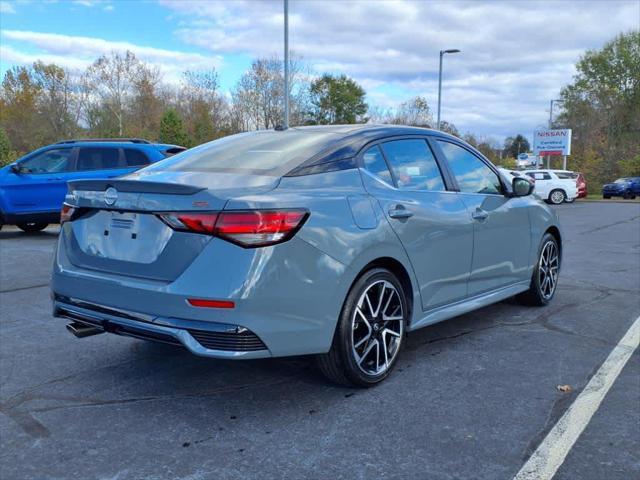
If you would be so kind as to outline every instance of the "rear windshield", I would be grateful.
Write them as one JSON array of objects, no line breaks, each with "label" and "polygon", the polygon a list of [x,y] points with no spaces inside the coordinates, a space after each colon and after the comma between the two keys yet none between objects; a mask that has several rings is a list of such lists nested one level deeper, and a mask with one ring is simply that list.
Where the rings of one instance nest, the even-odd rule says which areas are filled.
[{"label": "rear windshield", "polygon": [[246,173],[281,176],[323,150],[331,143],[342,137],[334,133],[324,132],[303,132],[291,129],[286,131],[264,131],[243,133],[222,138],[175,155],[146,168],[146,170]]}]

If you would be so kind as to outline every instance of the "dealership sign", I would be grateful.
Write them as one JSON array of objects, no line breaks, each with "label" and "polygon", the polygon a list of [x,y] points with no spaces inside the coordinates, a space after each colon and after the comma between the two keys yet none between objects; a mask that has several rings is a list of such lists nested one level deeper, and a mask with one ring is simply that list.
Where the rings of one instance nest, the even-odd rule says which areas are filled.
[{"label": "dealership sign", "polygon": [[539,156],[552,155],[570,155],[571,147],[571,129],[552,129],[548,130],[537,130],[534,132],[533,147],[534,154]]}]

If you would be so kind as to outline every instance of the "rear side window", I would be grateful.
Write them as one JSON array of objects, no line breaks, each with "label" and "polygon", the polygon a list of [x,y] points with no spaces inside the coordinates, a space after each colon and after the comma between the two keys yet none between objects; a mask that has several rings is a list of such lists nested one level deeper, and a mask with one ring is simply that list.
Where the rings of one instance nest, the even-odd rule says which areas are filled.
[{"label": "rear side window", "polygon": [[374,146],[365,152],[363,156],[364,166],[366,169],[374,175],[390,185],[393,185],[391,175],[385,160],[378,146]]},{"label": "rear side window", "polygon": [[382,149],[392,169],[397,181],[398,189],[437,191],[442,191],[446,190],[438,165],[432,152],[426,141],[421,139],[391,141],[382,144]]},{"label": "rear side window", "polygon": [[81,171],[111,169],[119,168],[119,148],[80,148],[77,164],[77,170]]},{"label": "rear side window", "polygon": [[551,180],[551,176],[547,173],[543,172],[530,172],[526,174],[531,178],[535,179],[536,180]]},{"label": "rear side window", "polygon": [[35,155],[19,163],[20,170],[26,173],[37,174],[55,173],[69,171],[71,168],[71,156],[72,150],[68,148],[69,149],[53,149]]},{"label": "rear side window", "polygon": [[448,142],[437,140],[457,181],[461,192],[467,193],[488,194],[501,194],[502,189],[498,175],[479,158],[475,155],[461,146]]},{"label": "rear side window", "polygon": [[576,179],[578,176],[578,174],[571,172],[555,172],[557,177],[560,179]]},{"label": "rear side window", "polygon": [[126,165],[130,167],[143,166],[148,165],[150,162],[148,158],[145,153],[140,150],[134,149],[123,149],[124,153],[125,161]]}]

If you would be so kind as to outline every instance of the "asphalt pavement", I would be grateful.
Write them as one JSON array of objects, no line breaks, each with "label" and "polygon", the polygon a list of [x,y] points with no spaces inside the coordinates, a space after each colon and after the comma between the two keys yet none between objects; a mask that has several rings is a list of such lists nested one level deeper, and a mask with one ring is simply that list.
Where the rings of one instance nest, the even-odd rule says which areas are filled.
[{"label": "asphalt pavement", "polygon": [[[65,330],[65,320],[52,318],[48,285],[56,227],[31,236],[6,226],[0,233],[0,477],[4,479],[326,479],[511,479],[578,395],[640,313],[640,203],[577,203],[558,207],[564,231],[564,260],[557,295],[549,307],[531,308],[506,301],[410,334],[394,374],[381,385],[367,390],[340,388],[326,382],[306,358],[227,362],[194,357],[181,348],[110,335],[99,335],[78,341]],[[556,475],[556,479],[609,480],[640,478],[640,355],[636,350]],[[557,385],[571,385],[571,392],[561,393]]]}]

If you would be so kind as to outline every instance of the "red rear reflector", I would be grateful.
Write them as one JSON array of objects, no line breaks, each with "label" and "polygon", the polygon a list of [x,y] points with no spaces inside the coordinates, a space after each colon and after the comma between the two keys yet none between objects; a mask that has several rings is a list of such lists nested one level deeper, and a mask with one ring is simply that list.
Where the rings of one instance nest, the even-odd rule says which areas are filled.
[{"label": "red rear reflector", "polygon": [[186,300],[190,305],[195,307],[214,308],[220,308],[231,309],[235,307],[235,303],[233,301],[223,300],[192,299],[190,298]]},{"label": "red rear reflector", "polygon": [[75,211],[74,207],[68,204],[64,203],[61,209],[60,221],[60,225],[67,221],[70,221]]}]

